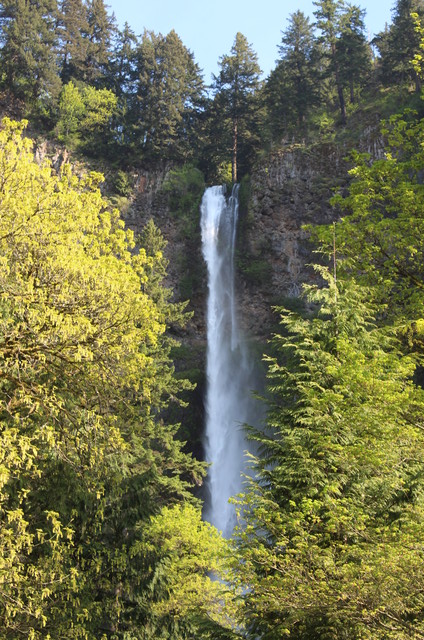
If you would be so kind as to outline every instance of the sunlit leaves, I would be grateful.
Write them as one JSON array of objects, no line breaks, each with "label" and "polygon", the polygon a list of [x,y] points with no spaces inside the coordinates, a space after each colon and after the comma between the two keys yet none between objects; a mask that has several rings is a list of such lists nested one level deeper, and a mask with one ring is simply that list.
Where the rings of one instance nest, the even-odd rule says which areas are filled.
[{"label": "sunlit leaves", "polygon": [[165,326],[175,311],[174,323],[184,321],[183,307],[168,302],[169,294],[160,291],[164,268],[162,253],[154,247],[135,246],[133,234],[125,229],[117,211],[111,211],[98,188],[103,177],[94,173],[78,178],[66,165],[58,176],[47,162],[39,166],[33,159],[32,143],[23,136],[23,125],[5,120],[0,135],[0,302],[0,607],[4,636],[94,638],[105,625],[117,631],[120,617],[128,606],[132,610],[138,594],[145,586],[141,580],[144,557],[139,558],[140,572],[133,573],[128,547],[141,535],[142,523],[168,503],[188,497],[188,487],[204,473],[203,466],[184,453],[175,436],[178,426],[165,425],[158,412],[188,384],[174,380],[169,354],[171,343],[165,336]]},{"label": "sunlit leaves", "polygon": [[271,402],[265,431],[249,431],[261,454],[253,462],[256,475],[250,482],[248,492],[239,498],[241,526],[236,538],[240,556],[234,560],[234,584],[250,586],[245,592],[243,613],[252,637],[279,638],[286,633],[301,640],[323,635],[334,638],[408,638],[409,627],[422,634],[421,612],[422,608],[423,513],[422,488],[424,469],[424,435],[418,415],[423,411],[424,392],[413,384],[414,360],[402,354],[399,343],[389,333],[378,328],[368,289],[351,281],[337,283],[322,269],[327,287],[306,286],[305,295],[311,313],[282,312],[282,330],[274,339],[275,356],[268,358],[268,386]]}]

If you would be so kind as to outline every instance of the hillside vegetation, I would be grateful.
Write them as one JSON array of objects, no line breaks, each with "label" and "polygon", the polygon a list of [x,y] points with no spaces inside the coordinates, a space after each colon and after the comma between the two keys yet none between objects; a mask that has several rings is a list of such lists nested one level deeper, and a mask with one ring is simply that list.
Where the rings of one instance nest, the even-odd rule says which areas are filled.
[{"label": "hillside vegetation", "polygon": [[[229,54],[220,57],[220,72],[206,88],[198,65],[176,33],[135,35],[127,24],[121,32],[101,0],[7,0],[0,5],[0,82],[2,119],[0,147],[0,640],[161,640],[281,640],[415,640],[424,637],[424,227],[423,0],[396,0],[392,24],[369,43],[364,35],[364,11],[341,0],[315,1],[314,22],[298,11],[291,15],[279,46],[280,57],[268,78],[262,81],[255,51],[240,32]],[[262,345],[267,373],[266,423],[260,431],[246,425],[247,436],[256,443],[252,475],[235,501],[239,525],[229,541],[202,519],[198,490],[208,470],[193,454],[199,444],[182,442],[183,434],[194,439],[193,411],[185,423],[182,408],[199,373],[194,354],[179,354],[176,337],[189,318],[186,302],[177,302],[166,282],[168,267],[162,234],[151,220],[136,235],[126,227],[117,206],[130,207],[137,172],[160,171],[167,175],[160,191],[179,227],[179,240],[188,248],[180,293],[191,294],[202,280],[202,267],[193,261],[199,201],[205,183],[241,181],[241,208],[249,212],[249,174],[267,166],[268,158],[300,147],[306,159],[315,147],[332,144],[352,167],[343,179],[325,176],[335,222],[307,227],[317,252],[316,279],[304,285],[301,294],[274,309],[280,321],[271,343]],[[35,157],[33,140],[66,150],[72,161],[59,167]],[[267,278],[266,267],[240,254],[239,261],[257,287]],[[378,155],[355,151],[370,132],[384,142]],[[175,372],[174,357],[193,365],[194,374]]]}]

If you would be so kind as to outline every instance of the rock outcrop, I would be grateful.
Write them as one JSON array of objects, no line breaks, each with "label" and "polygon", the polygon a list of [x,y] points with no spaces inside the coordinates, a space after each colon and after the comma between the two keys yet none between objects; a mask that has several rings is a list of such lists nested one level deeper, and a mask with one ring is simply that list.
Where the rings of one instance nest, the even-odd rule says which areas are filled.
[{"label": "rock outcrop", "polygon": [[[330,200],[335,191],[347,188],[349,163],[344,159],[346,151],[331,143],[312,146],[292,145],[271,153],[259,163],[251,175],[248,187],[242,183],[236,266],[240,324],[247,338],[258,345],[256,351],[258,359],[266,348],[266,342],[276,328],[279,319],[272,306],[283,305],[300,296],[303,283],[317,281],[318,276],[310,265],[318,260],[304,226],[310,224],[330,224],[340,214],[331,207]],[[200,243],[200,231],[188,235],[181,226],[181,221],[170,211],[168,195],[163,187],[169,169],[165,168],[154,173],[141,172],[136,176],[133,197],[125,215],[126,224],[137,233],[151,217],[167,241],[166,256],[169,262],[167,285],[173,289],[176,300],[190,298],[190,309],[193,315],[186,329],[178,335],[184,349],[176,363],[197,385],[197,389],[186,397],[190,408],[185,415],[177,418],[184,426],[183,436],[196,454],[202,457],[203,398],[205,389],[206,311],[207,284]],[[369,133],[360,146],[376,158],[382,155],[382,142],[378,137]],[[189,272],[197,274],[196,286],[191,287],[190,295],[186,295],[182,283],[187,274],[187,267]]]},{"label": "rock outcrop", "polygon": [[271,310],[273,305],[283,304],[285,299],[299,296],[303,283],[315,280],[316,275],[310,265],[314,261],[313,248],[308,241],[308,234],[303,227],[308,224],[327,224],[333,221],[337,215],[329,203],[334,190],[347,183],[347,165],[335,146],[329,144],[306,150],[303,146],[292,146],[274,153],[256,169],[251,178],[249,204],[243,220],[238,250],[242,267],[240,273],[240,302],[244,327],[249,334],[258,338],[267,338],[275,320]]},{"label": "rock outcrop", "polygon": [[[321,143],[311,147],[292,145],[271,153],[258,164],[251,175],[248,188],[243,184],[241,191],[240,221],[237,244],[237,286],[240,308],[240,318],[243,329],[254,340],[266,340],[275,326],[276,318],[271,308],[300,295],[303,283],[316,281],[317,276],[311,266],[317,259],[304,226],[311,224],[327,224],[337,219],[338,213],[330,205],[330,199],[336,190],[347,188],[349,163],[344,157],[347,151],[332,143]],[[205,341],[206,284],[199,235],[196,239],[184,237],[177,219],[171,214],[163,184],[167,174],[167,168],[155,173],[142,172],[136,177],[133,203],[125,216],[129,227],[138,232],[151,216],[168,242],[166,253],[169,263],[168,284],[174,291],[177,299],[189,297],[193,317],[185,335],[194,340]],[[185,296],[181,286],[181,266],[188,255],[191,269],[202,274],[189,296]],[[381,157],[383,146],[381,140],[371,127],[359,146],[376,157]]]}]

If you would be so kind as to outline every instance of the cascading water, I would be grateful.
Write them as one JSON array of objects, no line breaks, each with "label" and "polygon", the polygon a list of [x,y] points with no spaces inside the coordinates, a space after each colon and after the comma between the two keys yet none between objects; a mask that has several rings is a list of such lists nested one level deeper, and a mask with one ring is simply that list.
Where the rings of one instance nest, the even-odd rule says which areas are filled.
[{"label": "cascading water", "polygon": [[252,417],[252,366],[238,327],[234,286],[234,255],[238,208],[238,185],[234,186],[232,194],[227,203],[224,187],[215,186],[206,189],[201,206],[201,226],[203,253],[208,269],[207,352],[206,438],[205,442],[206,458],[211,464],[208,477],[210,498],[205,517],[228,538],[235,524],[235,509],[229,502],[230,497],[240,492],[242,488],[242,475],[244,468],[246,445],[242,425]]}]

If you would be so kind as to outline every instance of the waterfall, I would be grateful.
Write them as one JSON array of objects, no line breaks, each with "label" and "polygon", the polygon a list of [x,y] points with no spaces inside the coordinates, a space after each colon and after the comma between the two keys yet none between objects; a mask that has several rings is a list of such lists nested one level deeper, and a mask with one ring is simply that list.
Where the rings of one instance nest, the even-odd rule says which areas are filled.
[{"label": "waterfall", "polygon": [[238,209],[238,185],[236,185],[227,203],[224,187],[217,186],[206,189],[201,206],[201,225],[203,253],[208,271],[207,338],[207,379],[205,448],[207,461],[211,463],[208,479],[210,498],[205,515],[206,519],[214,525],[227,537],[231,534],[235,523],[235,509],[229,502],[230,497],[240,492],[242,488],[242,474],[244,470],[246,444],[242,426],[251,417],[253,400],[251,396],[253,368],[240,332],[237,319],[234,277],[234,256]]}]

